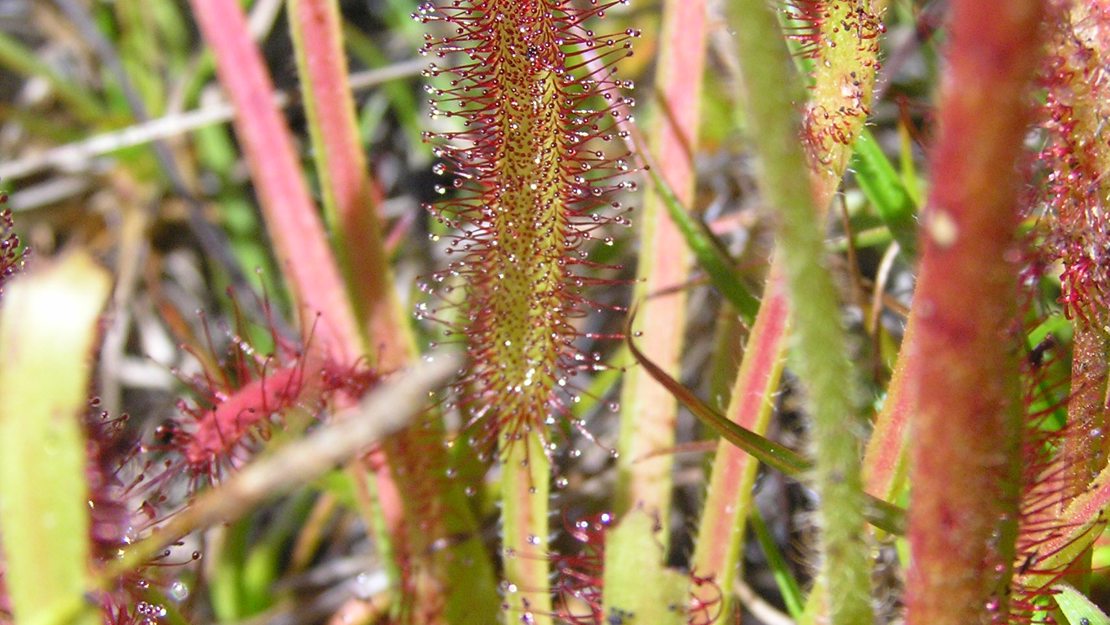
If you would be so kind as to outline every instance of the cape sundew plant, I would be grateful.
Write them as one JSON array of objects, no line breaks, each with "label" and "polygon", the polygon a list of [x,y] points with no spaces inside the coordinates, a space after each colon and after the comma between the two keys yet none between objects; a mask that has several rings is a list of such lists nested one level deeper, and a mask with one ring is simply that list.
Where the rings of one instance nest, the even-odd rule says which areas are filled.
[{"label": "cape sundew plant", "polygon": [[417,14],[423,22],[442,21],[446,36],[428,35],[424,50],[451,65],[432,64],[429,76],[449,75],[449,86],[431,88],[434,117],[460,124],[464,130],[444,132],[434,152],[441,161],[436,170],[452,176],[457,194],[432,208],[444,223],[459,231],[448,248],[449,268],[434,275],[448,304],[430,313],[449,321],[466,343],[472,363],[457,387],[479,443],[495,440],[501,467],[502,529],[508,618],[546,619],[551,612],[547,550],[549,482],[548,455],[555,452],[560,420],[570,417],[569,400],[579,372],[594,370],[596,359],[581,349],[579,323],[593,304],[584,292],[602,268],[589,260],[591,241],[614,243],[609,224],[626,223],[614,196],[633,184],[623,180],[628,154],[615,158],[610,152],[624,149],[616,125],[620,120],[612,101],[620,83],[609,66],[628,54],[634,31],[598,36],[586,24],[620,2],[591,2],[586,10],[562,0],[486,1],[423,4]]},{"label": "cape sundew plant", "polygon": [[1110,625],[1110,399],[1110,0],[290,0],[8,0],[0,20],[0,408],[0,625],[817,625]]}]

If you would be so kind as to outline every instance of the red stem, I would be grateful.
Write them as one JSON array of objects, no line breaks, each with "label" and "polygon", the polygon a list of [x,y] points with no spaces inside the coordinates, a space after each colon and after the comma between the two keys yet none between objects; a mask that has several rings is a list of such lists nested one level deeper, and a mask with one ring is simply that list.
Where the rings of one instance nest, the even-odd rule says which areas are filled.
[{"label": "red stem", "polygon": [[948,75],[941,95],[939,140],[932,158],[935,185],[925,214],[921,276],[914,304],[917,310],[916,379],[910,382],[915,413],[912,458],[913,497],[909,519],[909,539],[913,556],[907,582],[908,625],[986,623],[1007,615],[1007,587],[1012,567],[1019,495],[1021,419],[1017,351],[1013,335],[1016,286],[1015,239],[1018,179],[1015,162],[1027,127],[1027,87],[1037,60],[1038,28],[1044,4],[1038,0],[957,0],[952,5]]},{"label": "red stem", "polygon": [[[752,487],[759,462],[735,445],[722,441],[717,448],[700,523],[692,568],[696,575],[713,578],[722,588],[731,588],[742,542],[737,535],[743,533],[750,508]],[[771,413],[771,400],[780,380],[784,361],[782,349],[788,332],[789,307],[779,269],[774,265],[748,342],[744,350],[744,358],[736,379],[727,416],[736,423],[757,433],[765,432]],[[713,599],[712,589],[702,586],[691,587],[694,598],[704,601]],[[726,609],[716,623],[727,622],[728,613]],[[731,604],[730,592],[723,597],[724,607]]]}]

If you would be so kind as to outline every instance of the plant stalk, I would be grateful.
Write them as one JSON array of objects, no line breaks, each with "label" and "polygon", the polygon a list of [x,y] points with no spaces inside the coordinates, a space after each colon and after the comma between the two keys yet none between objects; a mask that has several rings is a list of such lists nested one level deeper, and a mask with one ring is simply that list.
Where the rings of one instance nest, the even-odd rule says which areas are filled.
[{"label": "plant stalk", "polygon": [[797,185],[799,175],[808,170],[806,156],[798,142],[801,128],[794,106],[803,100],[801,86],[796,77],[773,12],[762,0],[741,0],[733,4],[738,47],[751,127],[757,129],[752,139],[761,162],[760,185],[766,202],[777,211],[779,252],[790,299],[799,372],[807,392],[814,425],[815,455],[813,482],[822,502],[819,519],[822,527],[820,577],[830,592],[829,622],[835,625],[859,625],[872,622],[869,555],[866,540],[859,450],[862,426],[858,419],[855,386],[836,290],[825,264],[823,234],[816,217],[821,214],[809,185]]},{"label": "plant stalk", "polygon": [[910,389],[913,404],[909,538],[912,555],[907,584],[907,624],[912,625],[992,623],[1008,614],[1008,590],[1014,559],[1020,489],[1021,412],[1014,302],[1017,289],[1015,237],[1018,215],[1016,160],[1029,122],[1027,92],[1039,51],[1038,33],[1044,3],[1038,0],[959,0],[952,2],[948,59],[949,74],[941,93],[939,119],[940,135],[932,155],[934,184],[923,218],[921,275],[914,301],[918,321],[910,358],[915,359]]}]

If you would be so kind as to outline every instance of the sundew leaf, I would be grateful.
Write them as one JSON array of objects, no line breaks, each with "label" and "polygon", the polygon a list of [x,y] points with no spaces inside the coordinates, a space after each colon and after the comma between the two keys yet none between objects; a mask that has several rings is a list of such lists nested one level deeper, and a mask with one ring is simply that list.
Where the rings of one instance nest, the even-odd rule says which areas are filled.
[{"label": "sundew leaf", "polygon": [[1110,625],[1110,618],[1097,606],[1084,595],[1073,587],[1067,584],[1061,584],[1053,587],[1056,592],[1054,596],[1057,604],[1071,625]]},{"label": "sundew leaf", "polygon": [[[6,580],[18,624],[50,623],[57,606],[79,605],[86,589],[90,547],[84,440],[79,415],[87,406],[91,365],[90,354],[97,338],[97,319],[110,290],[110,276],[85,253],[75,253],[14,280],[7,289],[0,315],[0,452],[0,525],[7,570]],[[95,622],[95,616],[87,613],[75,623]]]}]

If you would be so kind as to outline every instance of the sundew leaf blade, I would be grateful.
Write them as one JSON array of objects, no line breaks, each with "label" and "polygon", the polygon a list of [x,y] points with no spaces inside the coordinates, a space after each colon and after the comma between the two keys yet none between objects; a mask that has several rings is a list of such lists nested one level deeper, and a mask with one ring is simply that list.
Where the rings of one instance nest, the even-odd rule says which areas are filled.
[{"label": "sundew leaf blade", "polygon": [[457,384],[459,403],[475,416],[470,424],[482,455],[496,453],[502,464],[502,550],[506,592],[502,605],[506,620],[544,624],[552,619],[547,539],[549,531],[547,490],[551,476],[546,456],[557,448],[559,418],[569,416],[579,388],[574,376],[595,369],[594,358],[575,343],[582,334],[575,320],[603,306],[589,299],[589,286],[612,282],[596,276],[598,270],[611,269],[590,252],[595,241],[613,245],[607,226],[627,224],[618,196],[636,185],[623,180],[628,154],[608,155],[602,144],[624,134],[615,128],[627,115],[618,110],[629,100],[618,93],[629,84],[615,78],[613,64],[631,53],[631,40],[640,34],[634,29],[600,36],[584,25],[621,1],[597,2],[584,7],[565,0],[510,2],[503,0],[461,0],[421,4],[413,16],[422,23],[445,22],[444,37],[428,34],[422,52],[445,60],[448,65],[430,64],[425,76],[451,75],[449,83],[430,85],[433,118],[462,122],[455,132],[443,132],[436,137],[434,174],[453,176],[450,195],[445,184],[435,189],[446,197],[429,208],[441,223],[451,228],[447,267],[433,275],[438,302],[419,314],[453,326],[447,333],[464,339],[471,357]]}]

